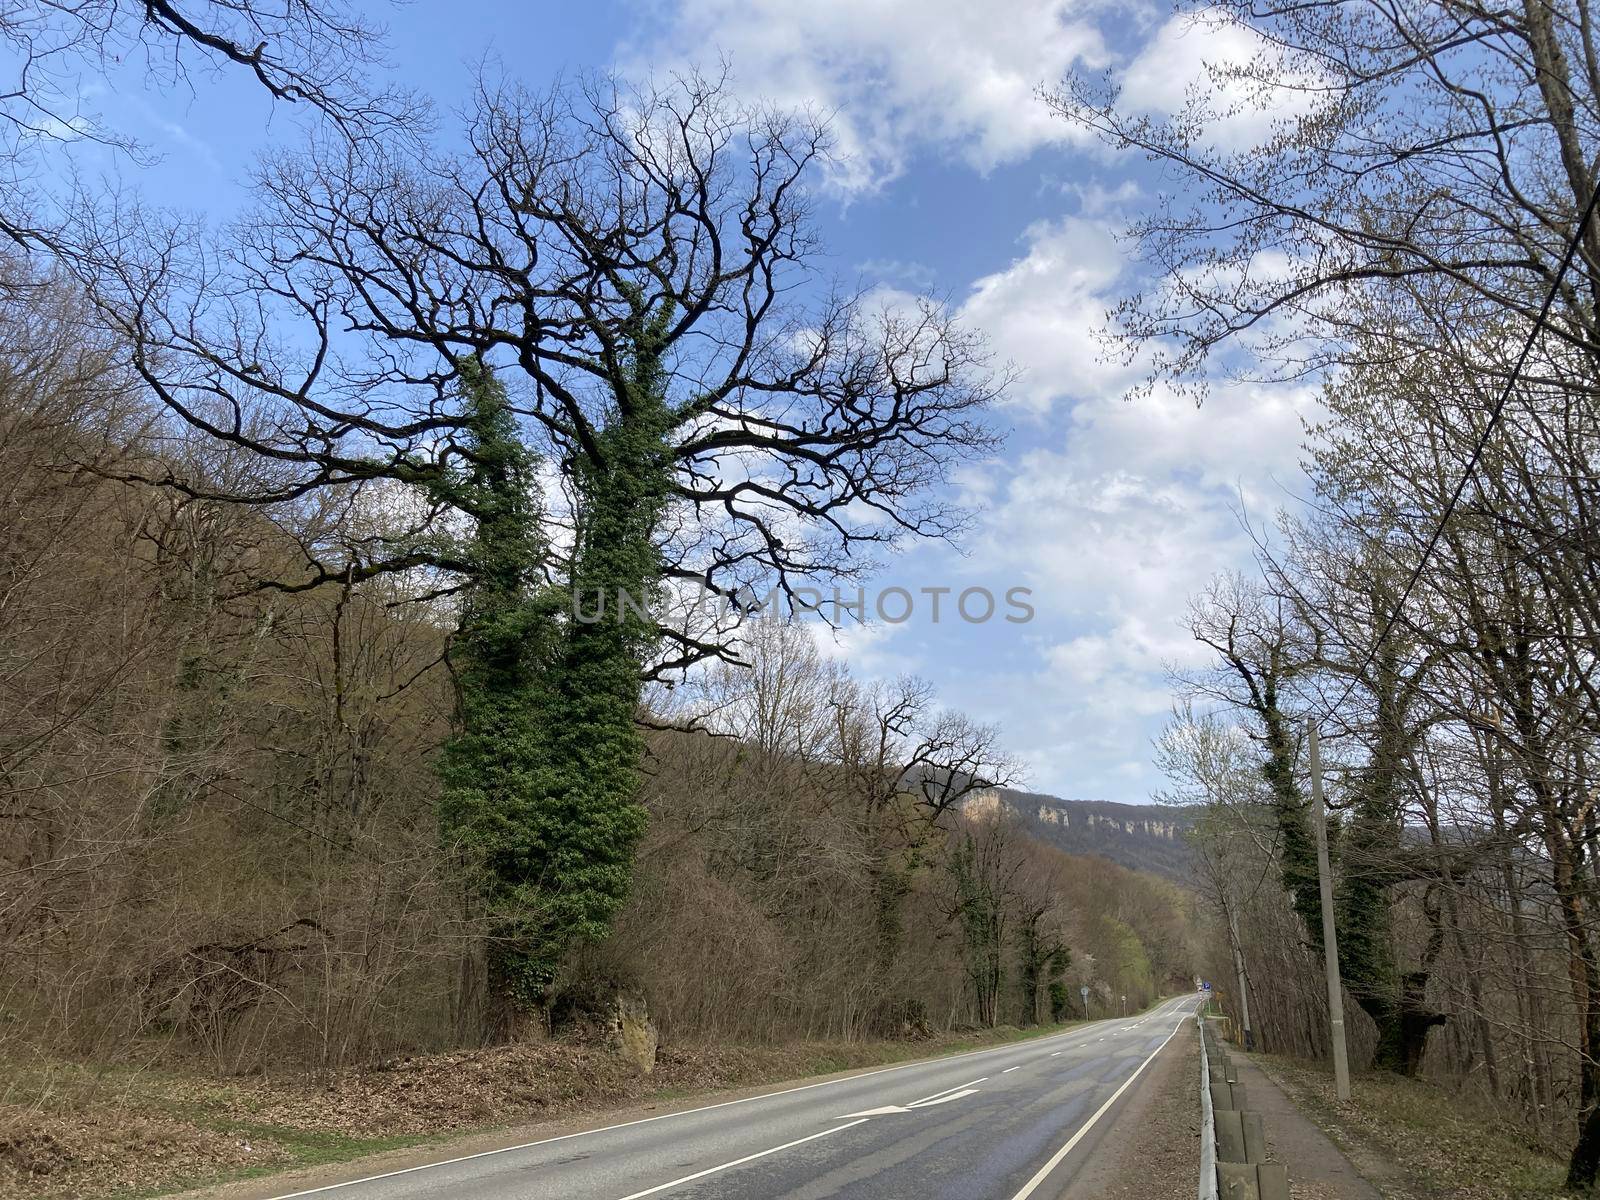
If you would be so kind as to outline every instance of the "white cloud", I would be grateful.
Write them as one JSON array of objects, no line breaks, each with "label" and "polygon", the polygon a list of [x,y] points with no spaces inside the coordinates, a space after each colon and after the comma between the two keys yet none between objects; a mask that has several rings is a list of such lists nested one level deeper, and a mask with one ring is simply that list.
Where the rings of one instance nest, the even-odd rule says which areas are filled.
[{"label": "white cloud", "polygon": [[1202,407],[1162,386],[1123,400],[1127,386],[1144,375],[1138,365],[1107,364],[1093,333],[1132,272],[1104,221],[1070,218],[1029,229],[1023,254],[1004,269],[978,281],[961,309],[1023,373],[1015,400],[1032,420],[1008,460],[966,472],[959,481],[965,501],[985,509],[966,567],[974,573],[1032,586],[1039,619],[1026,630],[1038,667],[972,693],[984,717],[1001,723],[1009,744],[1030,757],[1036,785],[1065,793],[1139,800],[1140,773],[1148,774],[1148,744],[1171,702],[1165,666],[1197,663],[1199,652],[1179,625],[1188,599],[1217,571],[1247,565],[1253,546],[1233,511],[1241,502],[1254,521],[1267,520],[1301,478],[1298,463],[1302,413],[1313,412],[1315,394],[1308,388],[1218,385]]},{"label": "white cloud", "polygon": [[711,67],[723,56],[731,62],[738,87],[786,107],[812,106],[836,114],[834,126],[845,163],[832,182],[845,191],[867,190],[902,172],[913,150],[930,144],[954,149],[973,166],[983,170],[1021,158],[1042,145],[1080,140],[1084,136],[1050,114],[1035,94],[1037,87],[1055,84],[1072,65],[1101,66],[1107,57],[1088,5],[1075,0],[1012,0],[1000,14],[990,5],[959,0],[681,0],[651,44],[632,47],[631,61],[659,72],[672,63]]},{"label": "white cloud", "polygon": [[901,286],[921,294],[932,291],[937,281],[937,273],[932,267],[920,262],[874,258],[860,262],[857,266],[862,275],[880,284]]},{"label": "white cloud", "polygon": [[[1170,702],[1164,665],[1195,661],[1197,652],[1179,625],[1188,598],[1218,571],[1247,564],[1252,546],[1231,508],[1242,501],[1253,517],[1267,518],[1298,479],[1299,414],[1313,402],[1305,389],[1218,386],[1203,409],[1161,387],[1129,402],[1121,398],[1145,373],[1143,361],[1108,361],[1099,337],[1109,309],[1139,278],[1114,236],[1128,211],[1143,207],[1154,179],[1103,181],[1073,168],[1100,158],[1076,155],[1052,166],[1039,191],[1075,196],[1078,215],[1033,224],[1023,232],[1015,259],[975,281],[959,305],[959,318],[985,331],[998,358],[1020,368],[1010,415],[1025,428],[1003,460],[960,473],[960,498],[986,510],[962,560],[934,546],[915,551],[896,568],[910,586],[967,577],[1002,594],[1009,585],[1031,586],[1038,617],[1029,625],[853,627],[830,650],[867,676],[917,669],[939,682],[942,700],[1002,726],[1007,746],[1030,760],[1035,784],[1064,793],[1138,800],[1149,785],[1149,742]],[[1303,94],[1260,103],[1248,83],[1229,75],[1263,52],[1253,33],[1210,14],[1159,20],[1149,8],[1113,10],[1097,0],[1015,0],[1002,11],[966,0],[677,0],[632,57],[658,71],[726,58],[744,95],[832,112],[847,167],[832,180],[844,192],[872,189],[932,150],[983,171],[1051,146],[1080,150],[1090,144],[1079,130],[1052,117],[1035,92],[1074,69],[1096,70],[1113,62],[1096,26],[1132,22],[1140,45],[1121,73],[1126,104],[1184,121],[1209,114],[1211,145],[1231,150],[1257,143],[1276,119],[1304,112]],[[857,264],[879,287],[871,303],[893,308],[927,285],[922,264],[881,260]]]},{"label": "white cloud", "polygon": [[[1312,92],[1268,86],[1261,82],[1262,69],[1273,75],[1285,66],[1279,52],[1254,31],[1219,8],[1173,14],[1154,34],[1123,72],[1122,98],[1138,111],[1201,120],[1208,144],[1224,150],[1241,151],[1263,143],[1276,124],[1310,112]],[[1309,83],[1311,77],[1303,72],[1288,72],[1284,77]]]},{"label": "white cloud", "polygon": [[1027,252],[1000,271],[979,279],[961,309],[961,319],[985,331],[998,358],[1015,364],[1023,374],[1009,395],[1010,401],[1041,414],[1062,398],[1123,390],[1133,379],[1127,368],[1106,361],[1096,332],[1105,324],[1106,309],[1113,287],[1126,270],[1126,262],[1116,247],[1110,226],[1100,221],[1070,218],[1033,226],[1026,232]]}]

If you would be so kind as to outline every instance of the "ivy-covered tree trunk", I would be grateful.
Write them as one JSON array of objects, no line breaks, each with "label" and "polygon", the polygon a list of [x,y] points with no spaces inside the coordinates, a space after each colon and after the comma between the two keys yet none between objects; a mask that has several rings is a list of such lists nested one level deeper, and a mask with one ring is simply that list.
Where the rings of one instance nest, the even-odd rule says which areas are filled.
[{"label": "ivy-covered tree trunk", "polygon": [[1376,734],[1370,762],[1358,780],[1350,819],[1341,840],[1344,865],[1337,903],[1340,967],[1347,988],[1378,1029],[1373,1067],[1408,1076],[1418,1073],[1429,1030],[1443,1019],[1425,1009],[1427,970],[1401,973],[1396,961],[1390,907],[1393,887],[1399,880],[1400,784],[1407,748],[1397,651],[1390,641],[1376,655]]},{"label": "ivy-covered tree trunk", "polygon": [[[1428,972],[1411,972],[1402,979],[1396,963],[1389,912],[1398,854],[1398,775],[1404,760],[1403,724],[1396,706],[1398,684],[1392,650],[1379,665],[1385,681],[1380,684],[1378,749],[1360,784],[1351,820],[1338,841],[1343,866],[1335,902],[1341,976],[1352,996],[1378,1029],[1373,1067],[1410,1076],[1418,1072],[1429,1029],[1443,1020],[1424,1003]],[[1263,688],[1261,711],[1267,757],[1262,769],[1271,792],[1281,848],[1281,879],[1314,947],[1322,948],[1321,904],[1314,843],[1307,806],[1295,775],[1295,743],[1287,717],[1278,706],[1274,687]]]},{"label": "ivy-covered tree trunk", "polygon": [[655,339],[666,315],[631,331],[634,349],[612,422],[598,434],[592,455],[579,459],[573,473],[578,510],[578,530],[571,575],[572,609],[552,672],[546,720],[549,731],[543,794],[545,820],[561,834],[548,850],[548,926],[552,933],[529,966],[521,1001],[543,1000],[564,950],[573,940],[603,937],[629,891],[635,850],[646,826],[646,812],[638,800],[643,743],[637,722],[643,663],[658,635],[653,609],[661,591],[662,565],[654,537],[668,498],[673,463],[665,439],[672,426]]},{"label": "ivy-covered tree trunk", "polygon": [[1048,1017],[1056,1020],[1047,1002],[1054,993],[1056,983],[1072,962],[1069,949],[1056,938],[1048,936],[1043,926],[1043,910],[1030,908],[1021,913],[1017,934],[1018,986],[1022,1018],[1026,1024],[1040,1024]]},{"label": "ivy-covered tree trunk", "polygon": [[533,456],[524,447],[503,390],[477,359],[460,361],[464,409],[463,465],[432,485],[436,498],[457,508],[473,521],[473,532],[460,554],[468,584],[450,658],[458,688],[456,730],[442,748],[437,765],[443,786],[438,807],[442,835],[469,858],[477,893],[491,917],[488,957],[490,988],[489,1034],[504,1037],[515,1033],[518,987],[530,949],[541,940],[543,862],[549,843],[539,813],[541,763],[547,758],[544,686],[558,636],[558,598],[539,587],[546,554]]},{"label": "ivy-covered tree trunk", "polygon": [[993,1027],[998,1021],[999,1002],[1003,980],[1004,912],[1003,888],[998,882],[991,835],[981,847],[973,834],[969,832],[962,835],[950,854],[949,865],[954,884],[955,916],[962,932],[964,965],[972,989],[976,1019],[983,1027]]},{"label": "ivy-covered tree trunk", "polygon": [[1321,910],[1315,841],[1308,814],[1308,805],[1296,778],[1297,742],[1288,717],[1279,706],[1276,686],[1269,680],[1263,687],[1258,713],[1263,725],[1266,757],[1261,770],[1268,785],[1280,843],[1280,877],[1294,909],[1319,946],[1321,941]]},{"label": "ivy-covered tree trunk", "polygon": [[475,360],[463,361],[468,465],[435,486],[441,497],[470,516],[476,525],[461,564],[471,582],[451,656],[459,686],[459,728],[441,752],[441,823],[446,835],[472,856],[491,923],[488,955],[492,1036],[508,1037],[547,1004],[562,958],[575,941],[603,937],[627,893],[646,814],[637,799],[642,742],[636,723],[642,662],[656,634],[651,608],[660,586],[661,568],[653,537],[666,501],[671,467],[664,439],[671,425],[648,327],[640,326],[618,392],[615,417],[572,470],[579,525],[567,590],[540,585],[548,550],[542,535],[534,458],[522,443],[503,391]]}]

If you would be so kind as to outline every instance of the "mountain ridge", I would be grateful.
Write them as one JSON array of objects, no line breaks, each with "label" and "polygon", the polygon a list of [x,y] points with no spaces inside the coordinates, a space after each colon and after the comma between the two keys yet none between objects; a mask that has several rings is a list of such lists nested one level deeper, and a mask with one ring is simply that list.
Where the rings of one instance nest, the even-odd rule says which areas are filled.
[{"label": "mountain ridge", "polygon": [[977,790],[963,801],[962,810],[972,817],[1004,808],[1020,818],[1031,836],[1073,855],[1095,854],[1126,867],[1146,871],[1185,885],[1193,881],[1193,854],[1185,836],[1193,823],[1192,813],[1185,807],[1135,805],[1103,800],[1068,799],[1050,794],[1005,787]]}]

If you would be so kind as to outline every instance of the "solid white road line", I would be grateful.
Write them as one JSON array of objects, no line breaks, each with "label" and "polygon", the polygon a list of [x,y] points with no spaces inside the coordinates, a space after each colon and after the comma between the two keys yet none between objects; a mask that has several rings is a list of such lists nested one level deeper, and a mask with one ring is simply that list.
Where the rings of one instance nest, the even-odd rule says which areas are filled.
[{"label": "solid white road line", "polygon": [[667,1182],[623,1196],[619,1200],[638,1200],[704,1177],[751,1162],[789,1148],[833,1134],[866,1122],[866,1117],[798,1139]]},{"label": "solid white road line", "polygon": [[1159,1053],[1183,1025],[1181,1019],[1157,1048],[1140,1065],[1129,1077],[1010,1200],[1025,1200],[1034,1193],[1055,1168],[1120,1097]]}]

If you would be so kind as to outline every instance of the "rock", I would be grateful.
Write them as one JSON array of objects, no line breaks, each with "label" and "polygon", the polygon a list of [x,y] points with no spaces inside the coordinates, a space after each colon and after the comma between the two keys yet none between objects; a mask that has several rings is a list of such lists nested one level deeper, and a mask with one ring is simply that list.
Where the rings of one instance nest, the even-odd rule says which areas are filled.
[{"label": "rock", "polygon": [[612,1047],[627,1061],[645,1075],[652,1074],[655,1066],[659,1040],[657,1030],[649,1016],[646,1003],[642,997],[626,993],[619,993],[615,1001],[611,1033]]}]

